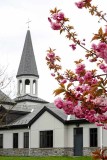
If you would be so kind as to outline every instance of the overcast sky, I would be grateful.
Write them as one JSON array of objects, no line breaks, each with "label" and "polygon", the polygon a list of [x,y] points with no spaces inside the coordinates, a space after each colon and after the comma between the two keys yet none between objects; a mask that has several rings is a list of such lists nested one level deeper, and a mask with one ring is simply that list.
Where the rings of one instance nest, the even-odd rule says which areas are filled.
[{"label": "overcast sky", "polygon": [[[39,77],[38,95],[39,97],[51,102],[55,99],[53,94],[53,90],[57,88],[57,82],[51,77],[50,72],[46,64],[45,58],[46,54],[46,50],[50,47],[55,48],[57,53],[62,59],[62,63],[64,66],[64,68],[74,68],[74,62],[73,64],[74,59],[82,58],[84,55],[84,51],[79,48],[78,49],[75,54],[68,45],[72,43],[66,39],[65,39],[64,35],[60,35],[58,31],[53,31],[50,27],[50,25],[47,19],[49,15],[49,10],[57,7],[66,13],[66,17],[69,17],[71,22],[70,24],[74,26],[76,31],[79,35],[80,39],[86,38],[86,41],[89,47],[88,39],[90,43],[90,41],[93,33],[95,33],[97,28],[101,27],[101,23],[98,24],[98,17],[93,17],[85,10],[78,10],[73,3],[77,0],[0,0],[0,64],[4,66],[8,66],[8,75],[15,77],[17,73],[18,68],[22,52],[26,34],[27,30],[27,25],[26,23],[29,17],[30,21],[31,19],[30,28],[31,34],[35,56],[36,61],[40,78]],[[99,8],[105,12],[106,12],[107,0],[100,0],[93,0],[93,4],[98,4]],[[15,80],[15,87],[17,90],[16,82]],[[16,91],[13,92],[16,93]]]}]

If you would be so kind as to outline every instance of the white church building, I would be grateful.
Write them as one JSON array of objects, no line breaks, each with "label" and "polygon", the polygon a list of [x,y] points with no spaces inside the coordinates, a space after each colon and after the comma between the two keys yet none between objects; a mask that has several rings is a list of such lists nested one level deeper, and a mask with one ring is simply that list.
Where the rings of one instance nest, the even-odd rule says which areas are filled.
[{"label": "white church building", "polygon": [[[73,156],[90,155],[91,151],[103,145],[103,147],[107,147],[107,131],[102,129],[88,122],[84,119],[77,119],[73,116],[67,116],[64,111],[59,109],[55,107],[53,103],[50,103],[38,97],[38,84],[39,76],[35,59],[34,54],[31,37],[30,30],[27,30],[25,41],[21,58],[17,74],[16,76],[17,80],[17,97],[13,100],[6,95],[1,91],[0,92],[0,151],[0,155],[9,155],[32,156]],[[26,91],[29,90],[29,93]]]}]

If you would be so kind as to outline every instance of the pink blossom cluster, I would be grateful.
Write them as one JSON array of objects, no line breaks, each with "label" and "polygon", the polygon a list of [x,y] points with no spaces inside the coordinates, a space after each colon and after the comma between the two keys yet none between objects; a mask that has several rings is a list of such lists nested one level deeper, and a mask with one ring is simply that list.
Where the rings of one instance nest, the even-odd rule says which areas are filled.
[{"label": "pink blossom cluster", "polygon": [[92,44],[92,48],[95,52],[98,58],[99,57],[101,58],[104,59],[105,63],[107,63],[107,44],[103,42],[99,42],[99,43],[97,46],[96,44]]},{"label": "pink blossom cluster", "polygon": [[55,53],[53,52],[49,52],[47,55],[48,62],[49,60],[52,64],[54,62],[55,58]]},{"label": "pink blossom cluster", "polygon": [[82,0],[80,1],[75,3],[76,6],[80,9],[82,9],[84,7],[85,3],[88,3],[92,1],[90,0]]},{"label": "pink blossom cluster", "polygon": [[75,5],[80,9],[82,9],[84,6],[84,2],[82,1],[78,1],[80,2],[75,2]]},{"label": "pink blossom cluster", "polygon": [[97,83],[97,79],[95,78],[93,73],[91,72],[93,71],[86,71],[85,66],[85,64],[80,63],[76,65],[76,67],[75,71],[77,75],[77,81],[78,79],[79,83],[83,83],[83,84],[87,82],[90,84],[88,85],[91,85]]},{"label": "pink blossom cluster", "polygon": [[[57,108],[62,109],[63,109],[66,114],[68,115],[72,114],[70,115],[75,115],[76,117],[81,119],[85,119],[91,123],[95,123],[98,126],[102,126],[106,129],[107,129],[107,125],[103,122],[107,121],[107,114],[105,114],[99,113],[93,109],[91,109],[82,105],[82,103],[74,102],[67,100],[62,100],[61,98],[57,98],[54,102],[54,104],[55,104]],[[103,106],[103,107],[101,106],[100,108],[103,113],[106,113],[107,109],[107,106]],[[96,106],[96,110],[98,109],[98,106]],[[106,102],[107,104],[107,99]],[[94,102],[95,104],[95,101]]]},{"label": "pink blossom cluster", "polygon": [[76,73],[79,74],[85,70],[85,65],[80,63],[78,65],[77,63]]},{"label": "pink blossom cluster", "polygon": [[73,50],[77,49],[76,48],[76,44],[72,43],[74,44],[69,45],[72,49]]},{"label": "pink blossom cluster", "polygon": [[[72,98],[67,98],[67,97],[63,100],[60,98],[56,99],[54,103],[55,103],[56,107],[60,109],[63,109],[66,114],[69,115],[69,114],[74,115],[78,118],[80,118],[85,119],[91,123],[96,123],[96,125],[102,125],[106,130],[107,128],[107,127],[104,122],[107,121],[107,115],[106,117],[107,107],[107,99],[103,97],[96,97],[89,91],[91,90],[93,85],[97,85],[99,79],[94,75],[95,73],[89,70],[86,70],[86,68],[85,64],[79,63],[77,63],[75,72],[76,71],[75,76],[76,74],[76,79],[73,81],[77,80],[78,81],[78,85],[75,86],[73,90],[73,95],[75,100],[72,100]],[[55,63],[56,57],[57,57],[53,51],[49,51],[47,55],[47,58],[51,65]],[[63,75],[59,82],[65,85],[69,80],[65,79]],[[103,64],[99,64],[99,66],[101,69],[105,69],[105,67]],[[55,76],[55,73],[52,73],[52,76]],[[91,107],[92,106],[94,107]]]},{"label": "pink blossom cluster", "polygon": [[99,67],[104,73],[107,73],[107,65],[103,64],[105,63],[101,63],[100,62]]},{"label": "pink blossom cluster", "polygon": [[107,97],[100,97],[102,96],[98,97],[91,101],[96,105],[98,105],[101,111],[99,112],[104,113],[107,111]]},{"label": "pink blossom cluster", "polygon": [[48,58],[53,59],[55,57],[55,53],[53,52],[49,52],[47,55]]},{"label": "pink blossom cluster", "polygon": [[49,16],[48,21],[50,22],[51,26],[52,29],[55,30],[60,30],[62,25],[61,23],[64,19],[64,13],[62,12],[57,12],[59,13],[54,13],[51,18]]}]

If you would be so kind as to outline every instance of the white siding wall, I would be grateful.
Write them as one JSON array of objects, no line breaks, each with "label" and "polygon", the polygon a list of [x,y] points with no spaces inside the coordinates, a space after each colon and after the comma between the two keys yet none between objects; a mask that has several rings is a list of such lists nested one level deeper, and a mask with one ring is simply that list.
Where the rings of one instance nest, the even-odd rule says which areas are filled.
[{"label": "white siding wall", "polygon": [[[100,148],[101,144],[101,128],[96,126],[97,125],[91,124],[83,124],[85,125],[81,125],[78,127],[83,127],[83,147],[90,147],[89,141],[90,141],[89,137],[90,138],[89,132],[90,128],[98,128],[98,145]],[[76,125],[69,125],[68,128],[68,147],[73,147],[74,145],[74,140],[73,142],[74,134],[73,132],[75,131],[72,129],[76,128]],[[107,130],[103,130],[103,137],[106,137],[107,137]],[[107,138],[105,141],[105,138],[103,138],[103,145],[106,146],[107,146]]]},{"label": "white siding wall", "polygon": [[30,130],[22,130],[18,129],[20,130],[14,130],[0,131],[0,134],[3,134],[3,148],[13,148],[13,133],[18,133],[18,148],[23,148],[23,134],[24,132],[28,132]]},{"label": "white siding wall", "polygon": [[65,131],[64,133],[65,129],[63,123],[58,120],[53,116],[47,112],[43,112],[45,113],[31,126],[31,148],[38,148],[39,146],[39,132],[42,131],[49,130],[53,130],[53,147],[64,147],[65,143],[64,145],[65,141],[64,139],[65,137]]},{"label": "white siding wall", "polygon": [[103,130],[103,136],[102,134],[103,143],[103,147],[107,147],[107,130]]},{"label": "white siding wall", "polygon": [[[65,126],[63,123],[58,120],[53,116],[47,112],[44,112],[39,119],[35,120],[37,121],[33,123],[30,129],[19,129],[14,130],[0,131],[0,134],[3,134],[3,147],[6,148],[13,148],[13,133],[18,133],[18,146],[19,148],[23,148],[23,133],[25,132],[29,132],[29,138],[30,136],[29,144],[29,148],[39,148],[39,135],[40,131],[51,130],[53,130],[53,147],[73,147],[74,145],[74,128],[78,127],[76,125],[71,125]],[[89,140],[90,135],[89,134],[89,129],[92,128],[98,128],[98,144],[99,148],[101,145],[101,127],[98,127],[93,124],[83,124],[85,125],[80,125],[79,127],[83,127],[83,147],[90,147]],[[107,147],[107,130],[103,130],[103,146],[106,147]]]},{"label": "white siding wall", "polygon": [[67,147],[73,147],[73,135],[74,137],[73,132],[73,128],[76,126],[69,125],[68,128],[68,137],[67,141],[68,145]]}]

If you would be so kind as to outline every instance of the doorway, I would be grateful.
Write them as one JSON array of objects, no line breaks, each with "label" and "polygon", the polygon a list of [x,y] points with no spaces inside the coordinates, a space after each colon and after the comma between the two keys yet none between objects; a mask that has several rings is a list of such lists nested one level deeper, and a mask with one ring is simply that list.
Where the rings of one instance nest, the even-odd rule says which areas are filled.
[{"label": "doorway", "polygon": [[83,128],[74,128],[74,156],[82,156],[83,154]]}]

